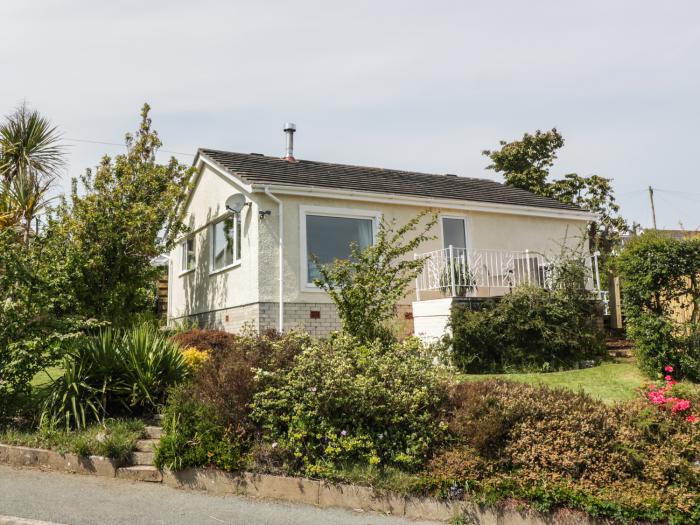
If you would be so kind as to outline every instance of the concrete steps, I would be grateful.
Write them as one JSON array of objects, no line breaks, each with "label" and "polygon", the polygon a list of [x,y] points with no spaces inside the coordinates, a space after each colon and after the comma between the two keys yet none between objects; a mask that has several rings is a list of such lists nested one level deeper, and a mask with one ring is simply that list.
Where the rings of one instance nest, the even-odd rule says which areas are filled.
[{"label": "concrete steps", "polygon": [[147,452],[140,451],[136,451],[132,453],[131,460],[131,465],[153,465],[154,453],[153,451]]},{"label": "concrete steps", "polygon": [[163,433],[162,427],[153,425],[154,426],[147,426],[145,430],[146,437],[136,442],[136,450],[132,453],[130,466],[122,467],[116,469],[116,476],[120,478],[135,481],[158,482],[162,482],[162,473],[153,465],[155,448],[159,443]]},{"label": "concrete steps", "polygon": [[158,483],[162,482],[162,474],[155,466],[149,465],[134,465],[136,466],[122,467],[117,469],[115,477],[135,481],[153,482]]},{"label": "concrete steps", "polygon": [[142,439],[136,442],[136,451],[143,452],[153,452],[154,448],[158,445],[159,441],[158,439]]},{"label": "concrete steps", "polygon": [[163,436],[163,431],[162,427],[158,426],[146,426],[145,428],[147,436],[150,439],[159,439]]}]

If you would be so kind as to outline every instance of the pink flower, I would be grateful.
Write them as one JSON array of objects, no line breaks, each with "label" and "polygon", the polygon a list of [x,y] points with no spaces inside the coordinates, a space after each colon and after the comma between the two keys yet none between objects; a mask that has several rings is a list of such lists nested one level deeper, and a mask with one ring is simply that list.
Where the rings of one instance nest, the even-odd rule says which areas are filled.
[{"label": "pink flower", "polygon": [[656,405],[660,405],[665,404],[667,400],[665,397],[664,393],[661,391],[650,391],[648,394],[648,398],[652,404]]},{"label": "pink flower", "polygon": [[669,382],[673,380],[672,376],[668,375],[666,375],[664,379],[665,379],[665,381]]},{"label": "pink flower", "polygon": [[271,445],[271,447],[274,448],[272,449],[277,448],[278,444],[277,442],[273,442]]},{"label": "pink flower", "polygon": [[668,365],[664,367],[664,371],[670,373],[672,373],[674,370],[673,366],[669,365]]},{"label": "pink flower", "polygon": [[689,422],[694,423],[698,421],[698,417],[694,415],[690,415],[685,419]]},{"label": "pink flower", "polygon": [[682,399],[677,399],[671,410],[675,413],[687,410],[690,408],[690,403],[688,400]]}]

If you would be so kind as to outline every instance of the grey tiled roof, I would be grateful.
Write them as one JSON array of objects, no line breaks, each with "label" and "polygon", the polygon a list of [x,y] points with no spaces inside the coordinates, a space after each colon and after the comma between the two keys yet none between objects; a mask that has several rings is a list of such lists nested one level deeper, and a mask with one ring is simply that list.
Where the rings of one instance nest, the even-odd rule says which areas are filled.
[{"label": "grey tiled roof", "polygon": [[203,155],[216,164],[250,184],[277,184],[358,191],[441,199],[448,199],[577,211],[586,211],[576,206],[562,203],[554,199],[536,195],[526,191],[486,179],[431,174],[302,160],[290,162],[284,159],[256,154],[246,154],[200,148],[197,155]]}]

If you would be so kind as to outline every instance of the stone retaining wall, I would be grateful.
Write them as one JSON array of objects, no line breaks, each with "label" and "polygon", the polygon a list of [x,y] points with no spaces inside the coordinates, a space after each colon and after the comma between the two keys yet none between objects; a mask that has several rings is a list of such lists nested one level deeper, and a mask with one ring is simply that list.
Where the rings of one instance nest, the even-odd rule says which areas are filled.
[{"label": "stone retaining wall", "polygon": [[[485,508],[468,501],[447,502],[431,498],[405,497],[395,493],[375,490],[367,487],[330,483],[318,480],[250,473],[233,474],[213,469],[191,469],[175,472],[163,471],[162,483],[175,488],[204,491],[217,495],[236,495],[257,498],[267,498],[322,507],[336,507],[354,510],[377,512],[421,520],[447,521],[459,516],[467,523],[478,525],[601,525],[605,523],[578,512],[562,511],[546,516],[512,506],[497,509]],[[84,457],[47,450],[0,444],[0,462],[16,467],[37,467],[58,471],[112,477],[116,477],[119,466],[115,461],[99,456]]]}]

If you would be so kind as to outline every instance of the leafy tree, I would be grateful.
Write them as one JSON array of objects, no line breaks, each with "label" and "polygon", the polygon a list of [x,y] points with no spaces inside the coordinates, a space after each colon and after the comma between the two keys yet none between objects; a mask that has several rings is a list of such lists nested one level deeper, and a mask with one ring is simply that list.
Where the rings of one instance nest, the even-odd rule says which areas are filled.
[{"label": "leafy tree", "polygon": [[[396,303],[406,295],[408,287],[424,267],[424,259],[414,259],[412,255],[419,245],[431,238],[428,234],[437,221],[437,216],[426,210],[399,228],[395,228],[395,221],[382,221],[374,244],[361,251],[355,244],[351,248],[351,258],[344,260],[338,260],[326,265],[318,264],[320,277],[313,282],[329,294],[336,306],[342,323],[343,330],[365,343],[369,343],[379,338],[386,341],[391,340],[391,334],[385,323],[396,316]],[[429,220],[421,224],[427,215]]]},{"label": "leafy tree", "polygon": [[591,252],[598,250],[607,255],[619,245],[621,234],[627,230],[627,225],[623,218],[619,216],[619,206],[615,200],[610,179],[594,175],[586,177],[574,173],[565,175],[560,179],[550,181],[550,169],[557,157],[557,152],[564,144],[564,140],[557,128],[544,132],[538,130],[533,134],[525,133],[522,139],[510,142],[500,141],[501,148],[497,150],[486,150],[482,153],[492,161],[487,168],[502,174],[507,184],[544,196],[551,197],[563,202],[578,205],[600,215],[600,221],[591,221],[588,230]]},{"label": "leafy tree", "polygon": [[57,172],[64,164],[64,149],[61,143],[59,130],[36,110],[30,110],[24,103],[12,114],[6,117],[6,121],[0,127],[0,228],[13,227],[22,231],[25,246],[27,248],[32,231],[32,221],[45,206],[48,192]]},{"label": "leafy tree", "polygon": [[105,156],[95,171],[89,170],[80,178],[81,188],[74,179],[72,195],[58,206],[49,219],[44,236],[64,246],[63,262],[69,270],[76,303],[76,313],[86,317],[94,317],[120,325],[128,324],[135,316],[151,308],[154,298],[154,283],[159,270],[150,264],[152,259],[171,248],[176,238],[184,229],[182,203],[187,191],[193,170],[181,164],[173,157],[166,165],[155,161],[161,141],[151,126],[150,108],[146,103],[142,109],[140,126],[136,134],[126,134],[127,153],[112,158]]},{"label": "leafy tree", "polygon": [[17,398],[30,390],[30,381],[37,372],[55,361],[67,344],[80,336],[81,331],[92,324],[65,314],[67,307],[72,304],[66,271],[58,263],[61,246],[45,246],[42,238],[34,239],[29,250],[23,249],[22,240],[10,229],[0,230],[0,417],[6,414]]},{"label": "leafy tree", "polygon": [[564,140],[561,134],[554,128],[550,131],[544,132],[537,130],[533,136],[526,132],[521,140],[510,142],[500,141],[501,150],[484,150],[483,154],[489,157],[493,163],[486,168],[503,174],[506,184],[542,195],[548,195],[549,184],[547,180],[549,176],[549,171],[557,157],[556,153],[564,144]]},{"label": "leafy tree", "polygon": [[621,277],[624,292],[623,296],[629,336],[634,340],[639,366],[651,377],[658,375],[666,365],[675,365],[678,374],[695,380],[700,380],[700,238],[677,239],[666,237],[655,232],[647,232],[629,241],[616,259],[614,264]]}]

